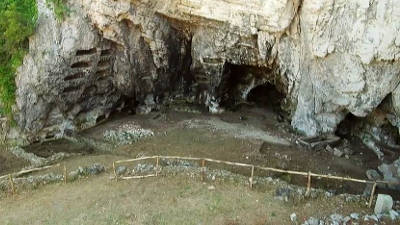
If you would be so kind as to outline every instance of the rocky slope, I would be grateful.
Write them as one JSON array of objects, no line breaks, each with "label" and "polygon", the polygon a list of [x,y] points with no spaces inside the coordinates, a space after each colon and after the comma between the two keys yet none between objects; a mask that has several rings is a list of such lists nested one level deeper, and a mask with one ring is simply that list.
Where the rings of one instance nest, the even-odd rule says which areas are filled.
[{"label": "rocky slope", "polygon": [[[225,107],[224,102],[239,102],[245,99],[252,88],[271,82],[286,97],[282,105],[290,114],[293,127],[308,136],[334,132],[341,121],[350,113],[358,117],[367,117],[386,97],[387,106],[382,116],[399,128],[400,107],[400,0],[394,0],[307,0],[218,0],[71,0],[67,3],[72,13],[63,21],[58,22],[44,0],[37,0],[40,16],[36,33],[30,40],[30,49],[19,72],[16,80],[18,88],[15,115],[21,137],[29,142],[60,135],[94,125],[101,118],[125,104],[136,105],[136,112],[145,113],[155,109],[162,103],[171,98],[184,96],[188,101],[199,103],[205,106],[212,112],[219,112]],[[16,134],[9,131],[9,136]]]}]

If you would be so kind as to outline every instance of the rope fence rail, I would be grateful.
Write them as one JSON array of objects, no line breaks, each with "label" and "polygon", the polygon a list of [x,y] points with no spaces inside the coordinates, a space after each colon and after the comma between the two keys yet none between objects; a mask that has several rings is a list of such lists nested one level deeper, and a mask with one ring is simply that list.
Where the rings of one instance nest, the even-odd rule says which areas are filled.
[{"label": "rope fence rail", "polygon": [[[14,177],[15,178],[31,173],[46,170],[51,168],[60,167],[60,164],[54,164],[56,165],[52,165],[35,168],[24,170],[15,173],[11,173],[6,175],[0,176],[0,180],[8,178],[9,182],[10,190],[11,188],[11,193],[14,195],[16,192],[16,186],[14,181]],[[64,178],[66,184],[66,175],[64,175]],[[64,164],[64,169],[66,173],[66,170],[65,166]]]},{"label": "rope fence rail", "polygon": [[[312,177],[319,178],[323,178],[333,180],[347,181],[352,182],[368,184],[373,184],[372,189],[368,204],[369,207],[371,207],[377,184],[399,184],[395,182],[384,181],[380,180],[373,181],[340,176],[328,175],[313,173],[310,171],[306,172],[280,169],[271,167],[256,166],[258,165],[242,163],[206,158],[187,157],[173,156],[147,156],[133,159],[119,160],[113,162],[113,170],[116,181],[119,179],[123,180],[136,179],[140,179],[150,177],[157,177],[159,173],[158,168],[160,159],[172,159],[176,160],[199,161],[201,164],[201,179],[204,180],[206,169],[206,162],[210,162],[219,164],[223,164],[232,166],[247,167],[251,170],[251,175],[249,179],[249,185],[252,189],[253,185],[254,170],[257,169],[265,171],[272,172],[287,174],[304,176],[307,177],[307,186],[306,195],[310,194],[311,188],[311,183]],[[141,176],[129,176],[131,177],[118,176],[116,170],[116,165],[119,164],[147,160],[149,159],[156,159],[156,165],[155,170],[157,171],[153,174]]]},{"label": "rope fence rail", "polygon": [[48,169],[55,167],[59,167],[60,165],[61,164],[56,164],[54,165],[46,166],[42,167],[34,168],[26,170],[23,170],[18,172],[5,175],[1,176],[0,175],[0,180],[6,178],[10,177],[8,176],[17,177],[34,172],[36,172]]},{"label": "rope fence rail", "polygon": [[[186,157],[174,156],[162,156],[158,155],[156,156],[149,156],[131,159],[121,160],[114,161],[112,165],[113,169],[114,177],[116,181],[121,180],[139,179],[151,177],[157,177],[160,173],[160,159],[169,160],[167,159],[175,160],[198,161],[201,166],[201,180],[204,181],[206,176],[207,167],[206,166],[206,162],[208,162],[233,166],[245,167],[250,169],[251,173],[249,180],[249,187],[253,189],[253,181],[255,169],[271,172],[303,176],[307,178],[307,184],[306,195],[310,194],[312,177],[328,179],[361,183],[368,184],[372,184],[372,188],[368,204],[371,208],[377,184],[394,184],[399,185],[399,183],[379,180],[373,181],[340,176],[328,175],[313,173],[310,171],[306,172],[280,169],[271,167],[258,166],[251,164],[234,162],[207,158]],[[116,168],[118,164],[148,160],[151,159],[155,160],[155,174],[132,176],[118,176]],[[9,184],[12,194],[15,194],[16,190],[15,189],[14,178],[31,173],[45,170],[56,167],[60,167],[61,163],[53,165],[30,169],[18,172],[0,176],[0,180],[8,178],[9,180]],[[64,164],[62,169],[64,183],[66,184],[68,175],[66,165]]]}]

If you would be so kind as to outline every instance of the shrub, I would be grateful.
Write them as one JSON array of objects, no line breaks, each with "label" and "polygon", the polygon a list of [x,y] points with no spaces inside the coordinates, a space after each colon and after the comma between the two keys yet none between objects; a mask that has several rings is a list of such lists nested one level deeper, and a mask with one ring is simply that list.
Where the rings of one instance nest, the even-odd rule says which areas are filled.
[{"label": "shrub", "polygon": [[53,8],[54,13],[56,17],[59,21],[61,21],[69,14],[69,10],[65,3],[66,0],[46,0],[47,5],[49,8]]},{"label": "shrub", "polygon": [[0,3],[0,97],[1,107],[0,114],[11,117],[11,108],[15,103],[15,92],[16,88],[15,81],[15,76],[16,70],[22,63],[24,57],[29,47],[29,42],[28,37],[34,33],[38,14],[36,0],[1,0]]}]

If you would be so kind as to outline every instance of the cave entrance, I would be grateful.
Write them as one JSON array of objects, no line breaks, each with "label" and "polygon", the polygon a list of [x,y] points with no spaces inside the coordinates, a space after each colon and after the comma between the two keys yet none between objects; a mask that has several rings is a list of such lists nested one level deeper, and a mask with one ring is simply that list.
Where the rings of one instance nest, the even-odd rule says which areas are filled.
[{"label": "cave entrance", "polygon": [[237,65],[226,63],[224,67],[224,72],[222,78],[221,84],[218,90],[221,97],[221,106],[229,110],[234,111],[238,110],[244,107],[261,108],[276,113],[281,112],[281,105],[285,97],[279,89],[277,85],[275,85],[274,73],[272,69],[265,67],[259,67],[244,65]]},{"label": "cave entrance", "polygon": [[275,85],[268,83],[254,87],[248,94],[246,100],[248,103],[253,104],[258,107],[263,107],[271,109],[275,111],[277,111],[281,109],[281,104],[284,99],[284,95],[280,92],[277,89]]},{"label": "cave entrance", "polygon": [[336,135],[349,140],[350,142],[358,151],[363,152],[369,164],[375,162],[371,167],[376,167],[380,165],[381,161],[389,163],[397,159],[400,154],[400,135],[397,127],[393,126],[391,120],[394,116],[391,107],[390,95],[384,99],[381,104],[365,117],[357,117],[350,113],[348,113],[341,123],[337,126]]}]

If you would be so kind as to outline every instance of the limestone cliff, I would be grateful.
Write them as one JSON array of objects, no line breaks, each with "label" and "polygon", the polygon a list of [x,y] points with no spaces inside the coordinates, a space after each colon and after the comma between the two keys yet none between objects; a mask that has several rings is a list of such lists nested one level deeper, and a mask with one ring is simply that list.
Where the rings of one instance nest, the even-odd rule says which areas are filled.
[{"label": "limestone cliff", "polygon": [[[154,109],[166,99],[180,96],[184,96],[205,106],[212,112],[219,112],[224,98],[245,99],[250,89],[269,82],[286,96],[284,103],[291,116],[293,127],[307,135],[315,135],[334,131],[347,114],[364,117],[374,110],[387,96],[390,100],[388,113],[394,126],[400,126],[400,89],[400,0],[306,0],[80,0],[67,1],[72,13],[62,22],[58,22],[43,0],[37,0],[40,16],[37,31],[30,41],[30,50],[18,72],[17,87],[16,122],[29,141],[59,135],[96,124],[97,118],[105,116],[125,103],[138,102],[137,111],[144,113]],[[241,73],[233,85],[236,92],[227,94],[225,86],[233,73]]]}]

